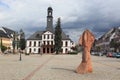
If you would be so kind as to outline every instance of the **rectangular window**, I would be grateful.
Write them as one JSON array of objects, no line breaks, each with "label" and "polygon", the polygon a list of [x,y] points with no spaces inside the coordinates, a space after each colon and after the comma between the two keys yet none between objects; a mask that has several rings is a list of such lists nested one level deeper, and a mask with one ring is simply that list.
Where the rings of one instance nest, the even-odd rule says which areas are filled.
[{"label": "rectangular window", "polygon": [[45,40],[45,36],[44,34],[44,38]]},{"label": "rectangular window", "polygon": [[53,45],[53,41],[51,41],[51,45]]},{"label": "rectangular window", "polygon": [[51,35],[51,39],[53,39],[53,35]]},{"label": "rectangular window", "polygon": [[31,40],[29,43],[29,47],[31,47]]},{"label": "rectangular window", "polygon": [[43,43],[45,46],[45,41]]},{"label": "rectangular window", "polygon": [[49,45],[49,41],[47,41],[47,45]]},{"label": "rectangular window", "polygon": [[47,39],[49,39],[49,35],[48,34]]},{"label": "rectangular window", "polygon": [[36,46],[36,41],[34,41],[34,46]]},{"label": "rectangular window", "polygon": [[34,48],[34,51],[36,51],[36,48]]},{"label": "rectangular window", "polygon": [[68,43],[66,40],[65,46],[67,47]]},{"label": "rectangular window", "polygon": [[40,42],[39,40],[38,46],[40,46]]}]

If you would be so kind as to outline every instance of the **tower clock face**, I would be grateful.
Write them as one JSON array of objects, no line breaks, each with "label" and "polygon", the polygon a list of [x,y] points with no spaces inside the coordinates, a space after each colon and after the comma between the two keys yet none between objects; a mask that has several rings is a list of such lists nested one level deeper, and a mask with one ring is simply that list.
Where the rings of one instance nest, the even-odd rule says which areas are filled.
[{"label": "tower clock face", "polygon": [[51,21],[49,18],[48,21]]},{"label": "tower clock face", "polygon": [[52,15],[50,11],[49,14],[50,17]]}]

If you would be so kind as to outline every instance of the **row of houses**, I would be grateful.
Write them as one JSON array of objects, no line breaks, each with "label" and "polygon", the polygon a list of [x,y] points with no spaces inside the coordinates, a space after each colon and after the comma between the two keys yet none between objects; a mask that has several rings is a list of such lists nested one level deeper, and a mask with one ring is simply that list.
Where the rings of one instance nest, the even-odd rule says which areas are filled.
[{"label": "row of houses", "polygon": [[[19,42],[22,37],[21,33],[23,32],[19,32],[18,34],[18,32],[11,29],[5,27],[1,27],[0,30],[0,53],[1,51],[3,46],[6,47],[6,51],[12,52],[13,50],[13,45],[15,46],[14,49],[16,53],[19,49],[20,51],[19,46]],[[20,29],[20,31],[21,31],[21,30]],[[5,51],[4,50],[4,52],[5,52]]]},{"label": "row of houses", "polygon": [[[109,45],[111,44],[110,43],[113,39],[116,43],[120,43],[120,27],[116,27],[111,29],[103,35],[97,40],[96,39],[95,46],[98,47],[99,47],[100,51],[114,51],[115,49]],[[117,51],[118,52],[120,52],[120,46],[118,46]]]}]

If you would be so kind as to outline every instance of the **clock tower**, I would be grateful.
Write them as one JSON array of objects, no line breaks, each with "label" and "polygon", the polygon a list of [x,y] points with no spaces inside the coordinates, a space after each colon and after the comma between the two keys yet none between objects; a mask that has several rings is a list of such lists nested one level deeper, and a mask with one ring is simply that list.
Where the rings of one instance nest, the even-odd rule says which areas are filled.
[{"label": "clock tower", "polygon": [[47,26],[46,30],[53,32],[53,18],[52,14],[53,10],[51,7],[48,7],[47,12]]}]

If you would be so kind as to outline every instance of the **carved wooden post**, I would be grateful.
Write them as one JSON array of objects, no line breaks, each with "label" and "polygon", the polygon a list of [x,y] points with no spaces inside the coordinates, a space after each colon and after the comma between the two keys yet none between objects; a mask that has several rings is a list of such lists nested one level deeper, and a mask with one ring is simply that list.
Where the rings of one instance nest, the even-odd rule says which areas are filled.
[{"label": "carved wooden post", "polygon": [[76,70],[77,73],[82,74],[87,73],[91,73],[92,71],[92,65],[90,57],[90,51],[95,38],[94,39],[94,35],[88,30],[85,30],[80,38],[79,42],[81,46],[82,45],[84,49],[84,51],[82,55],[82,62],[81,63]]}]

